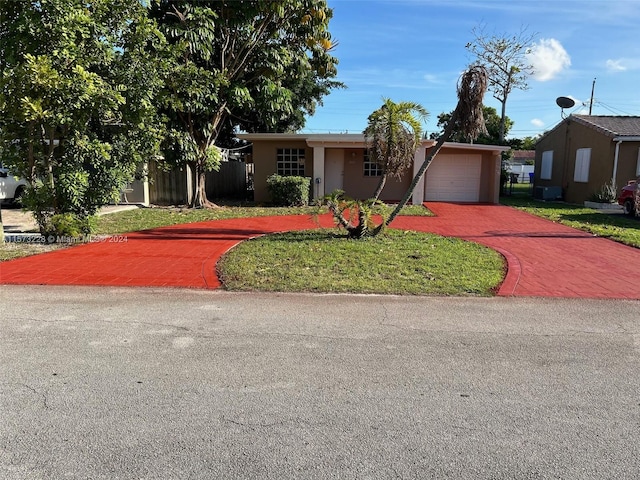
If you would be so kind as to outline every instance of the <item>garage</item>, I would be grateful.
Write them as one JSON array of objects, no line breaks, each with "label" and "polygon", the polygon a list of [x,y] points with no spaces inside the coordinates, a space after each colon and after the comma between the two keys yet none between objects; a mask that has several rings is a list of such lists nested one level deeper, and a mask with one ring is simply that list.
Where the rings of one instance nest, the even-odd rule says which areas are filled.
[{"label": "garage", "polygon": [[425,188],[425,201],[479,202],[480,197],[480,190],[482,163],[482,154],[438,154],[427,170]]}]

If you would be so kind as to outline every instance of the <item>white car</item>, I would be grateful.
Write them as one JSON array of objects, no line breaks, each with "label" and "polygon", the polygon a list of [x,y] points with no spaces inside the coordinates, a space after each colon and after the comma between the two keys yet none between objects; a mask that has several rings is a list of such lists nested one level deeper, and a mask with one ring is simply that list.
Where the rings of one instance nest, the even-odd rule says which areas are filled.
[{"label": "white car", "polygon": [[22,195],[27,187],[27,183],[25,179],[13,176],[6,168],[0,166],[0,203],[15,204],[19,204]]}]

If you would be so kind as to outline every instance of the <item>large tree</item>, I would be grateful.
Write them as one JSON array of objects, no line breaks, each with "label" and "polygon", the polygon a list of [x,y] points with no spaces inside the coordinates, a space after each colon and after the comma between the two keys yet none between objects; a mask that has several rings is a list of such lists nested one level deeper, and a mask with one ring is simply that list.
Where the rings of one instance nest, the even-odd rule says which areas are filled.
[{"label": "large tree", "polygon": [[466,44],[466,49],[475,56],[475,63],[482,66],[486,69],[488,77],[488,89],[501,104],[499,135],[499,144],[503,146],[506,133],[506,103],[513,89],[528,90],[527,78],[533,73],[533,66],[528,62],[527,55],[536,35],[528,33],[523,27],[517,34],[510,35],[488,34],[483,26],[473,29],[472,33],[474,37],[472,41]]},{"label": "large tree", "polygon": [[[117,197],[120,188],[133,178],[137,165],[158,150],[161,134],[156,124],[153,99],[160,83],[147,52],[147,44],[162,40],[146,15],[146,10],[139,0],[32,0],[0,2],[0,118],[0,144],[4,161],[14,174],[25,177],[30,185],[23,203],[33,211],[42,233],[69,233],[78,229],[88,232],[88,217],[96,213],[97,209]],[[76,227],[69,229],[68,222],[77,223]]]},{"label": "large tree", "polygon": [[333,45],[328,27],[332,12],[324,0],[226,0],[208,1],[161,0],[152,3],[151,12],[171,45],[167,58],[171,65],[162,104],[172,131],[172,147],[169,152],[175,161],[187,163],[195,180],[191,206],[212,206],[207,197],[205,187],[206,172],[219,168],[221,149],[229,144],[231,135],[237,130],[276,132],[297,130],[304,125],[305,115],[313,112],[317,103],[333,88],[341,85],[335,80],[337,60],[330,54]]},{"label": "large tree", "polygon": [[380,166],[382,174],[373,197],[376,201],[383,189],[389,176],[400,179],[413,163],[415,153],[422,139],[422,123],[429,114],[424,107],[414,102],[404,102],[396,103],[387,98],[381,107],[372,113],[368,118],[368,124],[364,132],[367,143],[367,149],[370,161],[374,162]]},{"label": "large tree", "polygon": [[[494,145],[501,144],[500,137],[500,132],[501,118],[498,114],[495,108],[491,107],[483,106],[483,115],[487,134],[480,134],[473,142],[479,144]],[[440,131],[431,134],[430,138],[435,139],[439,138],[446,129],[450,121],[453,112],[445,113],[438,114],[438,121],[437,125]],[[451,134],[450,141],[462,143],[470,143],[471,139],[462,132],[457,125]],[[513,125],[513,121],[509,117],[505,117],[504,128],[504,135],[506,136]]]}]

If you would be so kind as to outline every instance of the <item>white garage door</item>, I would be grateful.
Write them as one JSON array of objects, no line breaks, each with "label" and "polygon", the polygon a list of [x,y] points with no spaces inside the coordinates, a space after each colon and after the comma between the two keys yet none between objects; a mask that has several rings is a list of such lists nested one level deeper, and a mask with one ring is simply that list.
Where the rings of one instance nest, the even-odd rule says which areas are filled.
[{"label": "white garage door", "polygon": [[430,201],[479,202],[482,155],[473,155],[445,154],[436,156],[427,171],[425,187],[425,200]]}]

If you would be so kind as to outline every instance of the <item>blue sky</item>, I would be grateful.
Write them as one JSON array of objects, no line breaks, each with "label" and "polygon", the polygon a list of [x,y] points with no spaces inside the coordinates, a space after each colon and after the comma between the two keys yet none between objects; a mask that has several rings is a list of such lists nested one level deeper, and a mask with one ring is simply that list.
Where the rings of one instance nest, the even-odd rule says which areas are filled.
[{"label": "blue sky", "polygon": [[[333,54],[339,59],[338,77],[348,88],[332,92],[308,121],[303,131],[313,133],[359,133],[365,128],[368,115],[381,105],[383,96],[396,101],[413,101],[421,104],[431,113],[424,129],[429,133],[436,131],[437,114],[454,110],[456,102],[456,85],[459,75],[472,60],[464,45],[473,39],[472,29],[482,26],[488,34],[513,35],[524,29],[535,37],[530,60],[537,72],[529,80],[529,90],[514,90],[507,101],[507,114],[515,123],[508,137],[519,138],[540,134],[556,125],[562,118],[554,100],[559,96],[568,96],[576,100],[576,106],[565,113],[587,113],[593,80],[596,79],[593,109],[593,115],[640,115],[640,0],[327,0],[335,15],[329,25],[333,40],[339,42]],[[500,104],[487,92],[484,103],[499,110]]]}]

